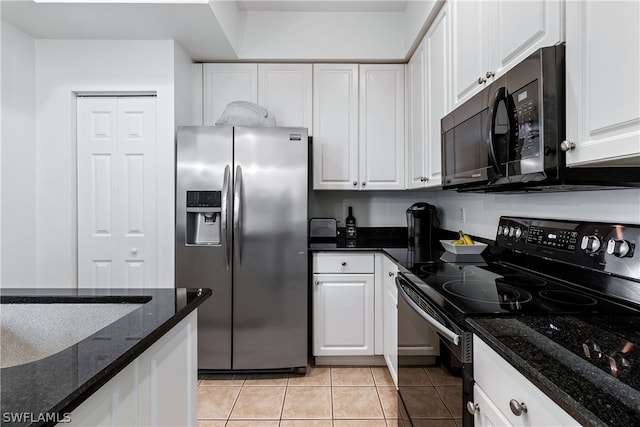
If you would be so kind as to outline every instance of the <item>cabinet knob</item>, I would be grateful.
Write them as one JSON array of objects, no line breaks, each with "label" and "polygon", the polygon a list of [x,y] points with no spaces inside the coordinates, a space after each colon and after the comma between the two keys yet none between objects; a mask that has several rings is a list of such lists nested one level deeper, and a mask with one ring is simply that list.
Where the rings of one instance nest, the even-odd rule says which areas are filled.
[{"label": "cabinet knob", "polygon": [[132,247],[130,250],[131,254],[136,255],[138,251],[139,250],[135,247]]},{"label": "cabinet knob", "polygon": [[527,413],[527,408],[524,402],[519,402],[515,399],[511,399],[509,403],[509,404],[511,411],[514,415],[519,416],[523,413]]},{"label": "cabinet knob", "polygon": [[315,281],[315,285],[319,285],[321,283],[319,281]]},{"label": "cabinet knob", "polygon": [[480,411],[479,405],[472,402],[473,401],[468,401],[466,405],[467,410],[470,414],[474,414]]},{"label": "cabinet knob", "polygon": [[353,181],[352,185],[353,184],[355,186],[357,186],[357,181]]},{"label": "cabinet knob", "polygon": [[364,180],[361,184],[362,186],[366,186],[366,182]]},{"label": "cabinet knob", "polygon": [[560,149],[564,152],[566,152],[574,150],[576,148],[576,144],[574,142],[566,140],[564,140],[560,145]]},{"label": "cabinet knob", "polygon": [[489,71],[487,71],[485,76],[486,76],[487,80],[489,78],[491,78],[495,76],[495,72]]},{"label": "cabinet knob", "polygon": [[485,78],[481,76],[481,77],[478,78],[478,84],[482,84],[486,82],[486,78]]},{"label": "cabinet knob", "polygon": [[389,277],[393,277],[394,275],[394,273],[390,271],[391,272],[388,272]]},{"label": "cabinet knob", "polygon": [[342,262],[341,264],[343,267],[346,266],[347,263],[346,262]]}]

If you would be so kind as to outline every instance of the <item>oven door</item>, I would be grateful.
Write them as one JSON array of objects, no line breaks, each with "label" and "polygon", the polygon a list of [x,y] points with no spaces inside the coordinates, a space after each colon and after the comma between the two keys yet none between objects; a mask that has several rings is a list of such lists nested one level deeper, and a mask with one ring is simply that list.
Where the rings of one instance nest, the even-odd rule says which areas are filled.
[{"label": "oven door", "polygon": [[[438,340],[429,348],[417,342],[420,333],[433,336],[432,330],[437,331],[441,343],[449,349],[451,357],[457,360],[462,369],[463,378],[461,408],[466,400],[464,396],[468,387],[464,385],[466,374],[462,356],[464,344],[467,340],[462,329],[448,318],[435,304],[430,301],[401,273],[395,278],[398,291],[398,414],[400,426],[413,426],[431,422],[438,418],[443,419],[452,417],[446,406],[442,405],[436,389],[429,378],[425,369],[436,365],[437,360],[434,354],[438,354]],[[465,426],[470,426],[466,420],[462,420]],[[462,417],[467,418],[464,410]],[[441,345],[440,351],[446,349]],[[472,368],[470,362],[468,368]]]}]

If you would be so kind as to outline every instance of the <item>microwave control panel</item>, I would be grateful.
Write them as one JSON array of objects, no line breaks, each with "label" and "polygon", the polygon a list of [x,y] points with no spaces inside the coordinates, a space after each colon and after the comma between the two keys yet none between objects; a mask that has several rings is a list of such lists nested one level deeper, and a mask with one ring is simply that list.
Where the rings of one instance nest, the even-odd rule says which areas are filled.
[{"label": "microwave control panel", "polygon": [[512,94],[515,109],[518,131],[518,144],[517,149],[521,159],[539,156],[541,151],[540,136],[540,126],[538,106],[538,80],[535,80]]}]

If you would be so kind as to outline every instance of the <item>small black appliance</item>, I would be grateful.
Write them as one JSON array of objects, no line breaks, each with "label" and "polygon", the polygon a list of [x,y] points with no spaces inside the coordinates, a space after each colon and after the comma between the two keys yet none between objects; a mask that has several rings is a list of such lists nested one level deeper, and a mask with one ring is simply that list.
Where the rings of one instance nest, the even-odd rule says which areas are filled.
[{"label": "small black appliance", "polygon": [[433,205],[422,202],[411,205],[406,211],[407,219],[408,237],[409,245],[421,247],[430,246],[435,240],[435,232],[439,225],[437,213],[437,208]]}]

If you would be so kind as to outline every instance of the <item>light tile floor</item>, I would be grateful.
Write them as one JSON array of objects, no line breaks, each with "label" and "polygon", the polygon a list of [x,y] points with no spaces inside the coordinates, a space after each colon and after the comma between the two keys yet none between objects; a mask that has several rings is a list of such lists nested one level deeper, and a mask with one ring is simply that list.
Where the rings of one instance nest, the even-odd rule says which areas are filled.
[{"label": "light tile floor", "polygon": [[[348,367],[338,366],[324,367],[308,367],[306,375],[282,374],[235,374],[201,375],[198,388],[198,427],[392,427],[397,427],[397,397],[395,388],[386,367]],[[425,369],[419,368],[415,373],[421,384],[431,388],[440,410],[434,412],[433,419],[425,420],[425,426],[436,427],[461,427],[461,378],[453,377],[442,367],[430,367]]]}]

